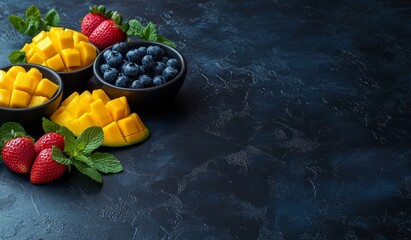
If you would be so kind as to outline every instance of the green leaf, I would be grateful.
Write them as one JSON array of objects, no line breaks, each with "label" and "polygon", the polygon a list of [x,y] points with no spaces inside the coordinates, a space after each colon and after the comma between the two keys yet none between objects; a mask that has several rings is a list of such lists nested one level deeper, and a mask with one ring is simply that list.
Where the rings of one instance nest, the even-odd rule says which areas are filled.
[{"label": "green leaf", "polygon": [[83,132],[79,137],[77,140],[79,144],[84,143],[84,148],[82,148],[83,154],[87,156],[91,154],[94,150],[101,146],[104,140],[104,135],[103,131],[101,127],[93,126],[94,127],[90,127],[83,131]]},{"label": "green leaf", "polygon": [[173,48],[177,48],[176,47],[175,43],[168,39],[162,36],[158,36],[157,41],[164,44],[169,46]]},{"label": "green leaf", "polygon": [[61,128],[61,126],[54,122],[44,117],[42,119],[42,126],[43,130],[45,133],[54,132],[58,132]]},{"label": "green leaf", "polygon": [[27,23],[28,23],[27,27],[24,33],[24,34],[32,37],[39,33],[42,29],[42,27],[41,22],[35,19],[28,19]]},{"label": "green leaf", "polygon": [[88,166],[82,162],[76,161],[74,161],[73,164],[79,172],[91,178],[95,181],[99,183],[102,183],[103,181],[101,173],[94,169]]},{"label": "green leaf", "polygon": [[129,27],[128,32],[127,30],[127,35],[136,36],[141,38],[143,29],[144,28],[142,24],[138,20],[134,19],[132,19],[128,21]]},{"label": "green leaf", "polygon": [[12,25],[16,30],[22,34],[24,34],[25,31],[28,25],[28,24],[24,19],[20,17],[15,15],[11,15],[10,17],[9,15],[9,20]]},{"label": "green leaf", "polygon": [[150,23],[143,29],[141,38],[145,40],[156,41],[157,39],[157,30],[154,24],[150,22]]},{"label": "green leaf", "polygon": [[74,157],[75,161],[79,161],[84,163],[85,164],[89,167],[95,169],[96,169],[96,168],[93,161],[87,156],[84,155],[80,153],[78,154]]},{"label": "green leaf", "polygon": [[52,149],[52,157],[55,161],[65,165],[68,165],[72,164],[72,161],[68,158],[66,156],[60,149],[55,146],[53,146]]},{"label": "green leaf", "polygon": [[123,168],[120,162],[116,157],[111,154],[107,153],[106,153],[97,152],[92,154],[89,158],[93,161],[95,168],[99,171],[105,173],[116,173],[120,172],[124,169]]},{"label": "green leaf", "polygon": [[10,62],[14,64],[21,63],[25,63],[27,62],[27,58],[25,52],[22,50],[14,50],[14,51],[10,53],[9,57],[8,57]]},{"label": "green leaf", "polygon": [[32,5],[26,10],[26,13],[25,11],[26,18],[33,17],[41,17],[40,11],[36,6]]},{"label": "green leaf", "polygon": [[60,22],[60,17],[58,13],[55,9],[51,9],[45,14],[44,19],[48,25],[53,26],[58,26]]}]

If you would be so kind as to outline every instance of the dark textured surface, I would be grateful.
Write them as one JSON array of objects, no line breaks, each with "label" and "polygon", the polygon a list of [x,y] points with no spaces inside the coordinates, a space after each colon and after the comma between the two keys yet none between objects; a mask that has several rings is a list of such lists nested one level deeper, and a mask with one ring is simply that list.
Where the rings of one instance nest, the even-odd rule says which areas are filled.
[{"label": "dark textured surface", "polygon": [[[76,172],[54,183],[41,186],[32,186],[27,178],[13,174],[4,165],[0,164],[0,239],[409,239],[411,235],[411,161],[410,134],[411,74],[410,67],[411,43],[411,1],[373,1],[369,0],[333,1],[274,0],[270,1],[106,1],[107,7],[120,11],[127,18],[135,18],[156,23],[161,33],[174,41],[187,59],[189,67],[186,82],[173,103],[166,108],[139,114],[152,131],[152,137],[142,144],[128,148],[106,149],[121,159],[125,171],[120,174],[107,176],[101,187]],[[8,64],[7,55],[13,49],[20,48],[27,39],[12,29],[6,17],[12,13],[23,13],[30,2],[6,1],[0,3],[0,64]],[[37,5],[44,11],[53,7],[60,12],[63,26],[78,29],[80,19],[94,1],[40,1]]]}]

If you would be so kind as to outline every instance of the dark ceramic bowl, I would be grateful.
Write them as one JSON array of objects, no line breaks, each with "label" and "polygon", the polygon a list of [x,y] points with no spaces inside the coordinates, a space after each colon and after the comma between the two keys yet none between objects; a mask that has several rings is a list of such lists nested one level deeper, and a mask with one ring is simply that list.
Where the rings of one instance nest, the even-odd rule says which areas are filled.
[{"label": "dark ceramic bowl", "polygon": [[111,99],[122,96],[126,97],[131,108],[135,109],[139,109],[156,106],[163,105],[169,102],[180,90],[185,80],[187,69],[187,64],[183,55],[175,49],[161,43],[146,41],[134,41],[132,42],[126,42],[127,46],[129,50],[143,46],[148,47],[148,46],[157,45],[164,49],[165,55],[169,58],[173,58],[177,59],[181,67],[179,73],[176,77],[161,85],[157,86],[139,89],[124,88],[113,85],[104,81],[103,76],[100,70],[100,66],[104,63],[104,58],[103,53],[112,47],[109,47],[102,51],[97,57],[94,63],[94,74],[95,76],[91,82],[91,88],[100,88],[104,90]]},{"label": "dark ceramic bowl", "polygon": [[64,84],[59,74],[47,67],[41,65],[33,64],[12,64],[0,68],[2,70],[6,71],[13,66],[17,65],[21,66],[26,69],[26,71],[33,67],[37,68],[42,74],[43,78],[47,78],[51,81],[57,84],[59,87],[57,91],[51,99],[47,102],[41,105],[29,108],[8,108],[0,107],[0,112],[1,116],[0,120],[0,124],[7,122],[17,122],[25,127],[29,127],[37,124],[41,122],[42,117],[50,117],[59,106],[62,99]]},{"label": "dark ceramic bowl", "polygon": [[[62,79],[64,84],[64,89],[63,98],[67,97],[68,96],[72,93],[76,91],[80,93],[87,89],[87,85],[89,80],[93,77],[94,74],[93,69],[93,62],[87,66],[81,69],[69,72],[58,72]],[[100,52],[97,47],[93,45],[96,49],[97,53],[97,57]]]}]

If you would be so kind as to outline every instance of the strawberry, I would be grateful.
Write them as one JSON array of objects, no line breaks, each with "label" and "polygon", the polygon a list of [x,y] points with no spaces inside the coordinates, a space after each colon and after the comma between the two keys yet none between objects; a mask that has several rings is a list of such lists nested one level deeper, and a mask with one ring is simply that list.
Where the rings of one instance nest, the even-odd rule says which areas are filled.
[{"label": "strawberry", "polygon": [[43,150],[47,148],[52,148],[50,147],[55,146],[58,148],[63,151],[64,149],[65,142],[64,141],[64,137],[60,134],[54,132],[50,132],[43,135],[36,141],[35,145],[35,149],[37,154],[41,152]]},{"label": "strawberry", "polygon": [[16,137],[6,141],[3,147],[2,151],[2,155],[3,161],[8,168],[14,172],[20,174],[26,174],[29,172],[34,160],[36,157],[36,153],[35,149],[34,142],[30,137],[25,136],[23,137]]},{"label": "strawberry", "polygon": [[89,41],[95,44],[101,51],[110,46],[116,43],[125,41],[127,36],[126,32],[129,24],[121,25],[122,21],[122,17],[118,13],[114,12],[111,19],[106,20],[101,23],[94,30],[89,37]]},{"label": "strawberry", "polygon": [[46,148],[39,153],[35,159],[30,172],[30,181],[34,184],[38,184],[50,182],[55,180],[61,177],[65,173],[66,169],[66,165],[56,162],[52,157],[52,148]]},{"label": "strawberry", "polygon": [[83,19],[81,21],[81,32],[88,37],[89,37],[94,30],[104,21],[108,19],[109,19],[109,15],[112,13],[110,11],[106,13],[106,9],[104,5],[99,5],[101,6],[90,6],[89,11],[89,13],[85,15]]}]

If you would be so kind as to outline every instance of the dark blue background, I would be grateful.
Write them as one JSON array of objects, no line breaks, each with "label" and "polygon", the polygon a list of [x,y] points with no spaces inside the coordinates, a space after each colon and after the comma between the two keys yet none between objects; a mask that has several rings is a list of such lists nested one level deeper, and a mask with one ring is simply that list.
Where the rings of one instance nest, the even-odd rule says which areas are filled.
[{"label": "dark blue background", "polygon": [[[121,160],[125,172],[104,177],[105,183],[101,186],[75,172],[51,184],[36,186],[30,184],[27,177],[13,174],[0,163],[0,239],[409,239],[411,235],[411,150],[410,146],[411,92],[411,2],[380,0],[315,1],[293,0],[249,1],[212,0],[208,1],[138,1],[104,1],[108,8],[118,10],[127,19],[136,18],[144,22],[151,21],[156,24],[161,34],[173,40],[187,59],[189,68],[185,85],[170,106],[138,113],[152,132],[152,137],[142,144],[126,148],[106,149]],[[12,28],[7,18],[10,14],[23,14],[31,2],[3,1],[0,5],[0,64],[8,64],[7,56],[12,50],[20,48],[30,39],[19,34]],[[100,2],[76,1],[35,1],[43,13],[54,7],[60,14],[62,26],[79,30],[79,19],[85,15],[89,6]]]}]

